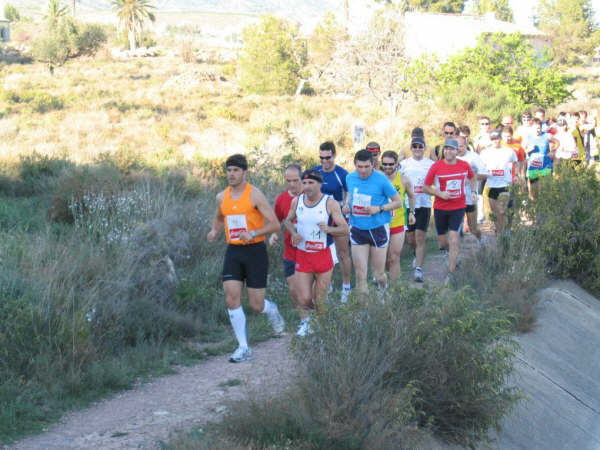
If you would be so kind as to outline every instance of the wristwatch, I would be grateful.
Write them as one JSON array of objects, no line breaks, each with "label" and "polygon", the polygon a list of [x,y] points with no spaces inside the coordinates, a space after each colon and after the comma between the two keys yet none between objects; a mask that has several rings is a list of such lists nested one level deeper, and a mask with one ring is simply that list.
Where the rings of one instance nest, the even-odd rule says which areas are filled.
[{"label": "wristwatch", "polygon": [[385,212],[384,207],[385,206],[381,205],[379,206],[380,212]]},{"label": "wristwatch", "polygon": [[256,232],[255,230],[251,230],[250,232],[249,230],[249,233],[252,239],[254,239],[256,236]]}]

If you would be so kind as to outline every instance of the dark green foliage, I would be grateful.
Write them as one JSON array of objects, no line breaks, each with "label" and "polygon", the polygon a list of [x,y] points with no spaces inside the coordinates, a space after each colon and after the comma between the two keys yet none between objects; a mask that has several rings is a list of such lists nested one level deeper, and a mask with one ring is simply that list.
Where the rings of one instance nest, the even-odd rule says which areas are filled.
[{"label": "dark green foliage", "polygon": [[64,102],[60,97],[54,96],[45,92],[33,90],[25,90],[21,91],[11,90],[2,91],[2,99],[10,105],[24,105],[32,111],[42,114],[53,110],[63,110]]},{"label": "dark green foliage", "polygon": [[299,36],[298,31],[294,25],[287,21],[273,16],[266,16],[260,23],[246,27],[243,32],[244,48],[238,58],[238,73],[241,85],[245,92],[263,94],[294,94],[301,78],[301,73],[307,62],[307,53],[306,44]]},{"label": "dark green foliage", "polygon": [[593,170],[583,166],[574,167],[567,164],[561,164],[556,170],[556,177],[544,177],[540,182],[540,191],[533,202],[528,202],[524,210],[528,217],[533,218],[533,234],[546,259],[545,268],[552,277],[573,279],[592,292],[596,296],[600,295],[600,251],[600,195],[600,183]]},{"label": "dark green foliage", "polygon": [[498,425],[501,418],[520,396],[507,383],[506,377],[511,373],[514,344],[508,336],[511,328],[507,315],[499,310],[478,305],[467,291],[407,289],[398,285],[383,304],[377,300],[356,301],[346,306],[331,301],[314,320],[316,332],[305,339],[297,341],[295,351],[299,361],[298,376],[284,394],[275,398],[253,398],[230,407],[231,412],[222,425],[227,436],[236,436],[240,443],[264,446],[294,443],[301,448],[329,448],[350,449],[373,448],[410,448],[429,430],[446,440],[469,446],[487,438],[490,428]]},{"label": "dark green foliage", "polygon": [[[467,79],[485,79],[491,86],[489,94],[497,90],[510,92],[510,102],[519,107],[522,103],[547,107],[554,106],[570,97],[567,80],[559,71],[548,66],[548,59],[536,54],[530,43],[519,33],[509,35],[499,34],[482,35],[476,47],[466,49],[460,53],[452,57],[442,65],[438,75],[439,82],[444,88],[451,92]],[[484,109],[479,113],[488,113]]]},{"label": "dark green foliage", "polygon": [[105,31],[101,26],[92,24],[82,24],[69,17],[61,17],[55,26],[48,26],[45,33],[34,41],[33,46],[33,53],[36,60],[52,65],[62,65],[69,59],[85,55],[93,55],[107,39]]}]

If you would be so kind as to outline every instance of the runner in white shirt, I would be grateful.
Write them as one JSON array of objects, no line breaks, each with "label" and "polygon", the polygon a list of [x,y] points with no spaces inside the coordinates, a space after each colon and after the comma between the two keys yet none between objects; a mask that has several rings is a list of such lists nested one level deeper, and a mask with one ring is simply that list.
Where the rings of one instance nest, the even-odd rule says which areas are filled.
[{"label": "runner in white shirt", "polygon": [[[465,161],[469,163],[478,181],[482,181],[486,180],[489,174],[485,165],[480,156],[475,152],[467,150],[466,137],[460,136],[456,138],[459,146],[457,154],[457,158]],[[477,215],[477,202],[473,200],[470,190],[470,185],[466,184],[465,188],[466,200],[466,213],[469,230],[480,242],[482,235],[478,226]]]},{"label": "runner in white shirt", "polygon": [[556,157],[561,160],[579,159],[579,151],[572,133],[568,131],[568,122],[564,119],[558,119],[557,126],[558,131],[554,137],[558,140],[559,146],[556,152]]},{"label": "runner in white shirt", "polygon": [[430,195],[425,193],[423,189],[424,181],[427,173],[435,161],[424,157],[425,145],[425,140],[421,137],[414,137],[411,142],[411,147],[412,157],[406,159],[401,162],[400,170],[402,175],[406,177],[411,181],[415,198],[415,224],[408,224],[406,235],[408,244],[412,247],[415,252],[415,261],[414,280],[418,282],[423,282],[423,272],[422,268],[426,252],[425,239],[431,214],[431,199]]},{"label": "runner in white shirt", "polygon": [[502,231],[506,224],[506,208],[510,206],[508,188],[512,183],[512,173],[518,161],[514,151],[510,148],[503,145],[501,138],[501,134],[499,130],[494,130],[490,135],[492,142],[492,146],[482,151],[481,158],[485,164],[490,174],[487,179],[487,184],[489,188],[488,196],[491,209],[495,216],[496,233]]}]

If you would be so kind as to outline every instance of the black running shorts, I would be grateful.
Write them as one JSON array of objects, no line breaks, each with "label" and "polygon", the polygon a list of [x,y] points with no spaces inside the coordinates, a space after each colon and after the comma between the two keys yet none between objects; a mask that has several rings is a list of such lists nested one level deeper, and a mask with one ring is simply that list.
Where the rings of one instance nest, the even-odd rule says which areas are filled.
[{"label": "black running shorts", "polygon": [[460,209],[452,210],[444,210],[434,209],[434,215],[436,230],[438,235],[444,235],[449,231],[453,231],[458,232],[463,221],[465,213],[465,207]]},{"label": "black running shorts", "polygon": [[416,220],[414,225],[407,225],[407,232],[413,232],[416,230],[427,231],[429,224],[431,213],[431,209],[425,207],[415,208],[415,220]]},{"label": "black running shorts", "polygon": [[268,259],[265,241],[247,245],[228,245],[226,250],[223,268],[222,277],[223,281],[236,280],[241,281],[245,281],[248,288],[262,289],[267,287]]}]

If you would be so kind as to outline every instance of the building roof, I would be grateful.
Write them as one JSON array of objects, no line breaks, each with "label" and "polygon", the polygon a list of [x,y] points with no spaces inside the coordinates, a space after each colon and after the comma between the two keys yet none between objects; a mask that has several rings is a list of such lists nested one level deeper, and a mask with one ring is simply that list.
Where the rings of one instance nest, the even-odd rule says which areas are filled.
[{"label": "building roof", "polygon": [[545,40],[547,35],[532,26],[524,26],[495,19],[494,13],[482,15],[462,14],[425,13],[407,12],[405,16],[405,43],[408,56],[417,57],[423,54],[431,54],[436,53],[442,59],[465,48],[475,46],[480,35],[484,33],[503,33],[510,34],[518,32],[528,37]]}]

